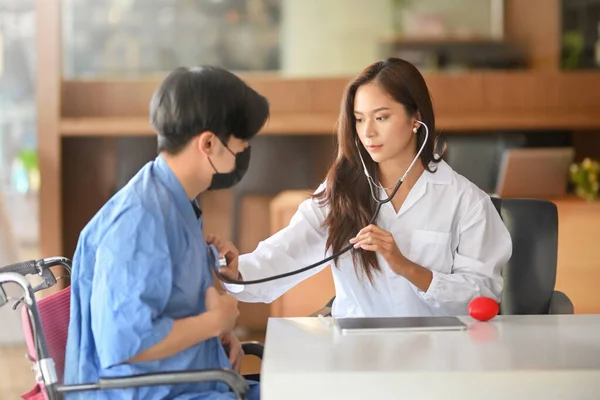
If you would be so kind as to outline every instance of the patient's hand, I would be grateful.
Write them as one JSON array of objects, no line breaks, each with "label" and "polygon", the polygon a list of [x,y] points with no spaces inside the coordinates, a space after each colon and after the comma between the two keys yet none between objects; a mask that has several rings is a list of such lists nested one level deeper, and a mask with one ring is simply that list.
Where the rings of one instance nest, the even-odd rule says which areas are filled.
[{"label": "patient's hand", "polygon": [[236,335],[232,332],[228,332],[221,336],[221,342],[225,349],[228,354],[229,358],[234,370],[240,372],[242,360],[244,356],[244,353],[240,342]]},{"label": "patient's hand", "polygon": [[224,293],[223,294],[219,293],[213,286],[207,288],[205,298],[206,311],[215,314],[219,329],[219,335],[221,335],[232,330],[239,315],[239,311],[237,305],[237,301],[234,297]]},{"label": "patient's hand", "polygon": [[238,264],[239,252],[237,248],[232,243],[228,241],[224,241],[215,235],[212,234],[207,236],[206,240],[208,244],[212,244],[216,247],[219,252],[219,258],[224,256],[227,262],[227,267],[220,268],[219,272],[226,277],[233,280],[242,280],[238,270]]}]

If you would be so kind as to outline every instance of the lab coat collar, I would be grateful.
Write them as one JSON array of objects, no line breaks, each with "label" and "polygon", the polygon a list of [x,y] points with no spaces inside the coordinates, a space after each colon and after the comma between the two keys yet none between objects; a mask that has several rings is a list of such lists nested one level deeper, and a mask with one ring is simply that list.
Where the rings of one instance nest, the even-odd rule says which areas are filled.
[{"label": "lab coat collar", "polygon": [[157,179],[164,185],[172,196],[178,209],[186,221],[195,222],[199,219],[194,209],[193,202],[190,201],[185,190],[180,182],[161,155],[158,155],[155,160],[154,164],[154,168]]},{"label": "lab coat collar", "polygon": [[[450,185],[452,181],[452,168],[443,160],[438,163],[431,163],[429,168],[435,172],[424,171],[410,191],[407,197],[396,215],[398,217],[405,213],[414,205],[426,194],[428,183],[436,185]],[[385,198],[388,196],[383,189],[378,189],[380,198]],[[386,203],[386,206],[390,208],[394,212],[392,203]]]},{"label": "lab coat collar", "polygon": [[452,181],[452,170],[450,166],[443,160],[438,163],[430,163],[430,168],[435,172],[424,171],[427,182],[435,184],[450,185]]}]

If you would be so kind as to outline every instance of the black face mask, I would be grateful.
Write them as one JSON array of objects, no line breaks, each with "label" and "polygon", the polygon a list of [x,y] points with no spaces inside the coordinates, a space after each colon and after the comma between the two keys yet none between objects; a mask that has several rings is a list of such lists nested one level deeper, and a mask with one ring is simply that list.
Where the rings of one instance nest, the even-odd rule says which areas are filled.
[{"label": "black face mask", "polygon": [[247,171],[249,166],[251,150],[249,146],[242,152],[235,154],[226,146],[225,147],[230,153],[235,156],[235,168],[232,172],[226,173],[219,173],[210,159],[209,161],[215,172],[208,190],[228,189],[238,183],[243,177]]}]

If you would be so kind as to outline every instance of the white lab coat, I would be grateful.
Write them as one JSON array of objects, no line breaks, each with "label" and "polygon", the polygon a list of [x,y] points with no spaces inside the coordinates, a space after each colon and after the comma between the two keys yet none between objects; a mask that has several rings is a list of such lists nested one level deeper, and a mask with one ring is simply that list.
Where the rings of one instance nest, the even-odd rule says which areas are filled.
[{"label": "white lab coat", "polygon": [[[433,279],[428,290],[424,293],[403,277],[393,272],[383,258],[377,255],[382,271],[374,276],[374,285],[363,275],[357,275],[349,252],[340,257],[337,269],[331,262],[336,295],[331,315],[338,317],[394,316],[466,315],[471,298],[485,295],[499,301],[503,285],[500,268],[510,259],[512,251],[511,237],[488,195],[442,161],[435,173],[423,172],[397,214],[389,202],[382,207],[376,223],[381,228],[392,233],[400,250],[406,258],[433,271]],[[328,210],[309,198],[302,203],[287,227],[260,243],[254,252],[239,256],[239,270],[244,280],[253,280],[298,269],[318,261],[331,254],[331,249],[325,254],[326,230],[322,225]],[[298,275],[262,284],[241,286],[226,285],[240,301],[270,303],[298,283],[331,264],[326,264]],[[379,196],[385,198],[385,193],[381,190]],[[317,191],[324,189],[324,183]]]}]

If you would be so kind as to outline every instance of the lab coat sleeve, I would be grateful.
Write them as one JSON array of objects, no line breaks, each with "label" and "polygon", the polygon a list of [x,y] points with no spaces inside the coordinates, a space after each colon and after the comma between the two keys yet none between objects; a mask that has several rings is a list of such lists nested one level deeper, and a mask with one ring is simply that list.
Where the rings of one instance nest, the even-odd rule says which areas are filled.
[{"label": "lab coat sleeve", "polygon": [[458,224],[459,236],[459,241],[457,249],[454,255],[454,263],[450,274],[433,271],[433,279],[426,293],[421,293],[423,297],[432,307],[440,309],[444,314],[453,315],[467,315],[469,302],[475,297],[484,296],[500,301],[503,284],[501,273],[502,268],[508,261],[512,254],[512,243],[510,235],[489,197],[483,196]]},{"label": "lab coat sleeve", "polygon": [[106,368],[125,362],[138,354],[163,340],[172,329],[173,320],[163,315],[163,311],[170,296],[172,284],[172,270],[165,226],[161,216],[142,209],[128,209],[111,226],[98,247],[95,259],[96,263],[92,286],[91,303],[91,318],[92,330],[101,367]]},{"label": "lab coat sleeve", "polygon": [[[326,211],[319,204],[317,200],[308,199],[301,203],[297,211],[293,216],[288,226],[260,243],[253,253],[241,255],[239,259],[239,270],[244,281],[253,280],[281,274],[302,268],[326,258],[326,229],[323,225]],[[299,274],[269,282],[244,286],[226,285],[224,286],[241,301],[270,303],[297,284],[327,267],[329,263],[324,264]],[[325,189],[322,184],[316,191]]]}]

